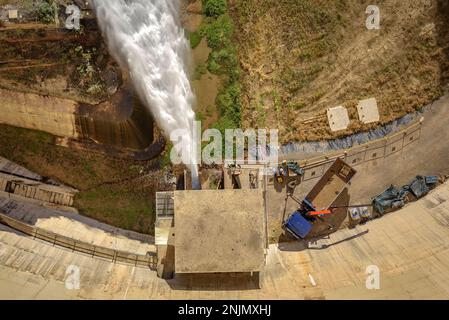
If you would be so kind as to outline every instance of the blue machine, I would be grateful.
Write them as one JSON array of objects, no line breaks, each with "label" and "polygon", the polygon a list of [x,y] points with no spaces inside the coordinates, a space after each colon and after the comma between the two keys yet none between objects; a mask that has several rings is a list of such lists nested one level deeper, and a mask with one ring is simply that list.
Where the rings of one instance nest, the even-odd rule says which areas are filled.
[{"label": "blue machine", "polygon": [[299,239],[303,239],[309,234],[312,229],[312,225],[309,221],[304,218],[302,214],[298,211],[294,212],[284,224],[284,228],[296,238]]}]

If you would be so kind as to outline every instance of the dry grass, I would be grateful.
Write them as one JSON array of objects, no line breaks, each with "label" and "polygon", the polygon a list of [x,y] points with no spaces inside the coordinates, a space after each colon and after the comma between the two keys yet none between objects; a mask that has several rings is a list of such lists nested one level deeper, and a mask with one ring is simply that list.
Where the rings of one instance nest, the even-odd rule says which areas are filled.
[{"label": "dry grass", "polygon": [[[352,117],[356,119],[355,106],[357,100],[372,97],[378,98],[382,122],[384,123],[420,108],[442,95],[447,82],[448,73],[447,64],[448,32],[447,5],[438,0],[385,0],[378,3],[381,10],[381,31],[368,31],[365,27],[365,9],[372,2],[351,0],[344,1],[304,0],[234,0],[232,8],[233,17],[238,29],[238,38],[240,46],[240,58],[244,71],[243,81],[244,89],[242,94],[244,127],[259,127],[280,128],[281,141],[302,140],[319,140],[338,136],[331,133],[325,117],[305,124],[304,120],[324,115],[327,108],[342,105],[349,107]],[[349,129],[338,135],[346,135],[355,131],[368,129],[356,120]]]}]

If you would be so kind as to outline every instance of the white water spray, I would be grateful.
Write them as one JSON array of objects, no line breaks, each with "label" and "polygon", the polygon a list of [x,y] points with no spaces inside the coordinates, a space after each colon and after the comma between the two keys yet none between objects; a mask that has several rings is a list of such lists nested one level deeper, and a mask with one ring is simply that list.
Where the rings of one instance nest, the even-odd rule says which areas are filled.
[{"label": "white water spray", "polygon": [[[100,26],[107,40],[110,52],[118,62],[121,67],[128,70],[134,86],[142,101],[150,110],[158,125],[168,137],[172,130],[183,129],[190,133],[190,137],[184,137],[184,142],[190,144],[190,150],[194,150],[193,131],[193,123],[195,116],[192,106],[194,97],[186,70],[187,58],[190,53],[190,47],[180,23],[180,0],[94,0],[94,6]],[[196,153],[192,152],[187,164],[192,172],[192,181],[194,186],[198,186],[198,173]]]}]

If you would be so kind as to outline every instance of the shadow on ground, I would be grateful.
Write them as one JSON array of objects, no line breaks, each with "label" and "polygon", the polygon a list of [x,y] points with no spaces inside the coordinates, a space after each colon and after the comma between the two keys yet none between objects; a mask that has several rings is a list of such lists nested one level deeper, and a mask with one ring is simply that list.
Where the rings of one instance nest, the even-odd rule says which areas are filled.
[{"label": "shadow on ground", "polygon": [[254,273],[252,277],[250,274],[230,274],[177,274],[174,279],[166,280],[172,290],[183,290],[206,291],[234,291],[255,290],[259,290],[259,277],[258,273]]}]

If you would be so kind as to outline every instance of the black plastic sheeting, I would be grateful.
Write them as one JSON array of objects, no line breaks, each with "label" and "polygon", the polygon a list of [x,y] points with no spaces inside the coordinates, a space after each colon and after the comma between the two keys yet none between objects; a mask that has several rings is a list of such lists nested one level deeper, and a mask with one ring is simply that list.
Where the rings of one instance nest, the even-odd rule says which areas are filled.
[{"label": "black plastic sheeting", "polygon": [[428,106],[418,111],[405,115],[405,116],[378,128],[365,132],[355,134],[342,138],[327,141],[307,142],[292,142],[285,145],[280,148],[280,154],[301,153],[312,153],[323,152],[323,153],[351,148],[351,147],[379,139],[399,131],[416,119],[420,118],[429,106]]},{"label": "black plastic sheeting", "polygon": [[[326,153],[335,151],[348,149],[358,145],[360,145],[383,138],[394,133],[398,132],[414,121],[422,117],[425,112],[431,108],[432,104],[431,104],[417,111],[406,115],[394,121],[366,132],[361,132],[342,138],[324,141],[306,142],[291,142],[280,147],[278,152],[279,156],[295,153],[307,154],[316,153]],[[267,160],[271,154],[275,154],[277,151],[270,149],[273,147],[267,144],[266,148],[254,147],[248,150],[251,155],[258,160]]]},{"label": "black plastic sheeting", "polygon": [[401,208],[410,201],[409,194],[413,195],[417,200],[428,194],[429,191],[437,185],[438,181],[438,177],[434,176],[428,176],[426,177],[418,176],[409,184],[404,186],[400,189],[393,185],[391,186],[373,200],[373,207],[378,213],[382,215],[390,211]]}]

